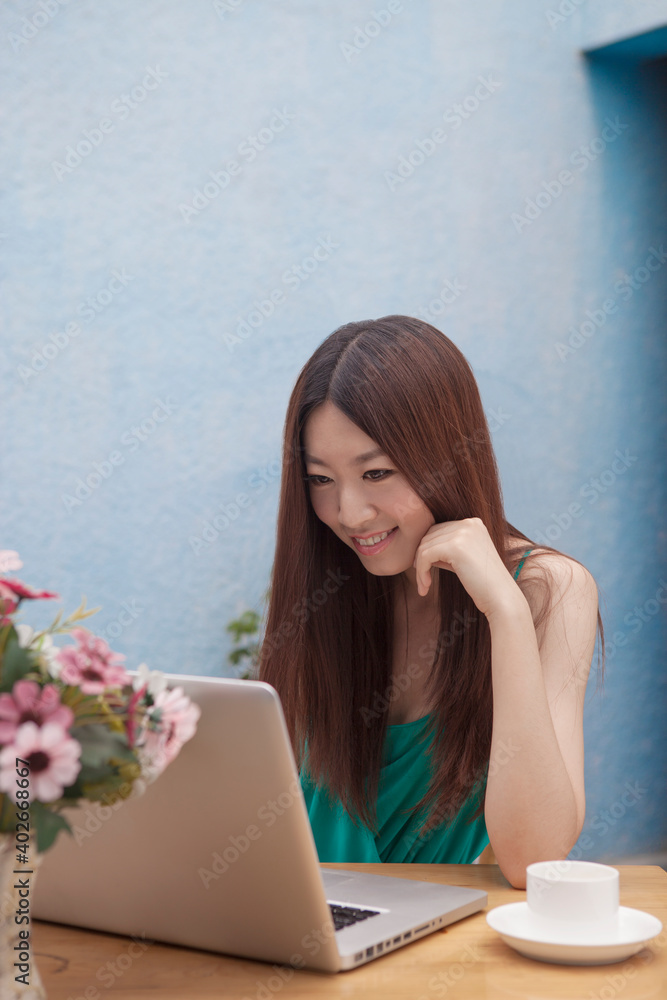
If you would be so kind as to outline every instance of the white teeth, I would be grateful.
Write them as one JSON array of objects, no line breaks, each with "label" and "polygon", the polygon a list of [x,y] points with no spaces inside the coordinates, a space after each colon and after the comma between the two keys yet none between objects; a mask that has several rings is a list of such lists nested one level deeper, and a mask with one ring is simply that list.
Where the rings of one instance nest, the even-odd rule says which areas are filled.
[{"label": "white teeth", "polygon": [[384,533],[364,539],[357,538],[356,540],[360,545],[365,546],[370,546],[378,543],[386,538],[390,532],[386,530]]}]

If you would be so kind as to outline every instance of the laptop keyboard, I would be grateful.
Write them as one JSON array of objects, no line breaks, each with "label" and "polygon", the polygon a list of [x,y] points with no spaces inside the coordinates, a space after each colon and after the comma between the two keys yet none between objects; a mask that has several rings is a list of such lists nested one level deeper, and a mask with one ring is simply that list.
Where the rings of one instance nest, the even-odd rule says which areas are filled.
[{"label": "laptop keyboard", "polygon": [[365,909],[329,903],[334,925],[336,931],[379,914],[381,911]]}]

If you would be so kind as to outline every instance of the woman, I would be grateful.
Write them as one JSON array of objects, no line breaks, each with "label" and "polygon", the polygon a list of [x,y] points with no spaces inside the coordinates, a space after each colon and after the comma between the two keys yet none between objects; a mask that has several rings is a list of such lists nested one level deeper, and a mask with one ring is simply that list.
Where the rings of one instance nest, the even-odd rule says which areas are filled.
[{"label": "woman", "polygon": [[471,863],[490,842],[503,874],[515,888],[525,888],[525,867],[533,861],[565,858],[579,836],[585,816],[583,725],[584,694],[599,625],[596,582],[580,562],[531,541],[505,519],[499,477],[479,392],[470,366],[455,345],[432,326],[410,317],[390,316],[340,327],[319,346],[298,377],[287,411],[276,551],[259,677],[275,686],[282,700],[320,861]]}]

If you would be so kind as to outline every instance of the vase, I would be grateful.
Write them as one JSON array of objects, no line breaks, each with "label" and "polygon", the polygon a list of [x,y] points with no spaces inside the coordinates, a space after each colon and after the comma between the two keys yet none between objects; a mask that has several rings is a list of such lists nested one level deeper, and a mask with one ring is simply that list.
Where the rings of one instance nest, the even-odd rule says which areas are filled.
[{"label": "vase", "polygon": [[36,877],[42,858],[37,852],[34,834],[30,833],[26,852],[17,850],[17,832],[0,833],[0,1000],[45,1000],[46,995],[37,966],[33,948],[31,905]]}]

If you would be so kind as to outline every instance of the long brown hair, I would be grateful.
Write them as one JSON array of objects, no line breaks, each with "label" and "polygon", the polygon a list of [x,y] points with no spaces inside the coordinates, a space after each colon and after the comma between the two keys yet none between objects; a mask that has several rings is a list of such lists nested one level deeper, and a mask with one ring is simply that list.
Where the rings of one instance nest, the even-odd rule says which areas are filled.
[{"label": "long brown hair", "polygon": [[[353,551],[314,514],[305,477],[302,431],[312,410],[329,400],[381,447],[438,522],[481,517],[504,564],[513,572],[530,539],[506,521],[498,471],[486,419],[472,369],[458,348],[441,332],[419,319],[396,315],[375,320],[345,324],[325,339],[300,372],[289,402],[284,431],[283,467],[277,526],[277,539],[265,633],[260,650],[259,678],[273,685],[279,693],[298,766],[306,764],[310,776],[339,798],[353,819],[375,829],[375,808],[388,714],[373,707],[391,686],[394,602],[403,578],[370,574]],[[472,792],[479,793],[478,817],[483,808],[483,788],[490,755],[492,724],[491,644],[488,624],[454,573],[435,570],[439,575],[440,629],[432,654],[429,692],[435,708],[428,730],[434,735],[432,779],[426,794],[414,809],[428,811],[422,834],[454,815]],[[548,587],[536,626],[547,611]],[[508,546],[508,535],[522,541]]]}]

